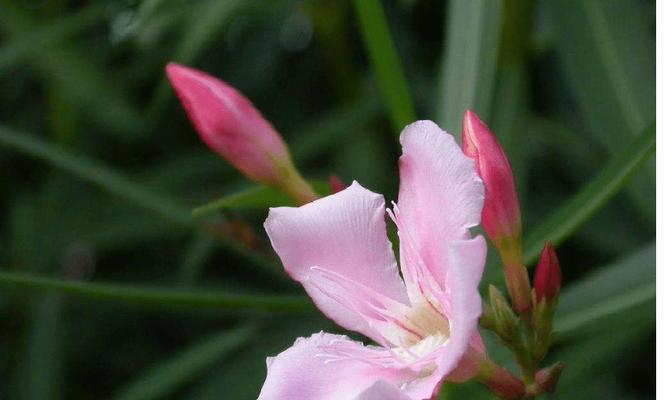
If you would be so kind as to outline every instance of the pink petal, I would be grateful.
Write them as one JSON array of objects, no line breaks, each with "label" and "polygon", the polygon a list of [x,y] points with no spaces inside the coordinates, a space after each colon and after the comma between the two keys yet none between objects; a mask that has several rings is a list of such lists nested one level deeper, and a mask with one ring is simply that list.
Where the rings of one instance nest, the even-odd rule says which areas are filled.
[{"label": "pink petal", "polygon": [[352,341],[345,336],[319,333],[307,338],[297,339],[293,346],[267,362],[268,372],[258,400],[354,400],[379,380],[400,381],[402,373],[395,369],[383,366],[371,361],[374,357],[380,360],[393,356],[387,350],[375,347],[365,347],[360,343]]},{"label": "pink petal", "polygon": [[448,317],[450,325],[450,338],[442,352],[441,372],[448,375],[460,367],[459,378],[463,376],[467,378],[474,374],[476,368],[466,365],[459,365],[462,357],[469,346],[478,351],[483,351],[483,344],[477,330],[477,323],[482,311],[482,303],[478,288],[483,272],[487,249],[485,239],[481,235],[469,240],[452,241],[448,243],[446,252],[450,269],[447,276],[447,296],[450,307]]},{"label": "pink petal", "polygon": [[[324,333],[319,333],[307,338],[299,338],[294,345],[274,358],[267,360],[268,373],[258,400],[373,400],[377,399],[404,400],[429,399],[435,388],[425,386],[415,387],[417,372],[402,367],[395,362],[395,355],[388,350],[377,347],[367,347],[344,336]],[[378,397],[385,394],[390,397]]]},{"label": "pink petal", "polygon": [[[400,158],[400,185],[398,203],[404,228],[401,238],[409,236],[420,258],[438,283],[444,288],[448,266],[445,250],[447,241],[465,239],[469,237],[468,229],[479,224],[484,196],[483,185],[475,170],[475,162],[464,155],[452,136],[444,132],[432,121],[418,121],[407,126],[401,135],[403,154]],[[405,268],[417,268],[416,266],[402,265],[406,276]],[[406,283],[411,284],[406,277]]]},{"label": "pink petal", "polygon": [[356,398],[356,400],[410,400],[412,399],[395,386],[383,380],[377,382],[367,389]]},{"label": "pink petal", "polygon": [[332,272],[366,287],[379,294],[398,303],[407,304],[406,289],[400,277],[390,243],[387,238],[384,217],[384,201],[381,195],[371,192],[354,182],[351,186],[337,193],[297,208],[284,207],[272,208],[265,223],[265,228],[277,253],[280,257],[285,268],[292,278],[302,283],[320,309],[329,317],[345,328],[358,331],[376,340],[381,340],[365,318],[350,308],[346,308],[320,290],[316,290],[317,278],[310,275],[313,267]]}]

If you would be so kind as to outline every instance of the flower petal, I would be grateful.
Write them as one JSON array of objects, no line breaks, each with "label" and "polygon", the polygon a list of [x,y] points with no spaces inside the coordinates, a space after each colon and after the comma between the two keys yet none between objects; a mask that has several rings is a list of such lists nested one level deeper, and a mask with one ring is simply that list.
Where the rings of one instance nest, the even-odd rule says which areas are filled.
[{"label": "flower petal", "polygon": [[380,380],[367,389],[356,398],[356,400],[411,400],[411,398],[395,386],[383,380]]},{"label": "flower petal", "polygon": [[473,239],[467,240],[453,241],[447,244],[447,253],[450,270],[448,274],[447,291],[448,306],[447,315],[450,326],[450,337],[440,354],[440,373],[447,375],[459,368],[458,379],[471,377],[475,371],[468,365],[459,365],[465,352],[469,346],[478,351],[483,351],[483,344],[478,336],[477,329],[477,323],[482,311],[482,303],[478,288],[483,272],[486,255],[486,242],[482,236],[478,236]]},{"label": "flower petal", "polygon": [[311,280],[312,267],[332,272],[366,287],[387,298],[407,305],[406,289],[399,275],[391,245],[387,238],[384,217],[384,201],[381,195],[375,194],[355,182],[351,186],[339,192],[297,208],[284,207],[272,208],[265,223],[265,227],[274,249],[280,257],[287,272],[296,280],[302,283],[320,309],[329,317],[345,328],[358,331],[374,339],[379,339],[366,320],[358,313],[348,308],[342,308],[340,304],[319,290],[314,290]]},{"label": "flower petal", "polygon": [[[364,400],[385,399],[396,400],[429,399],[433,393],[434,387],[420,387],[419,391],[428,395],[414,394],[405,389],[415,381],[417,373],[407,368],[403,368],[395,360],[395,354],[383,348],[363,345],[344,336],[325,333],[317,333],[308,338],[299,338],[294,345],[277,356],[267,361],[268,372],[258,400]],[[377,397],[381,394],[389,397]]]},{"label": "flower petal", "polygon": [[[475,170],[475,162],[464,155],[452,136],[444,132],[432,121],[418,121],[407,126],[401,134],[403,153],[399,160],[400,168],[400,186],[398,200],[402,224],[407,232],[402,232],[401,242],[404,236],[409,236],[420,258],[443,289],[447,271],[445,247],[447,241],[465,239],[469,237],[468,229],[479,224],[483,201],[483,185]],[[402,265],[402,268],[417,268],[416,266]]]}]

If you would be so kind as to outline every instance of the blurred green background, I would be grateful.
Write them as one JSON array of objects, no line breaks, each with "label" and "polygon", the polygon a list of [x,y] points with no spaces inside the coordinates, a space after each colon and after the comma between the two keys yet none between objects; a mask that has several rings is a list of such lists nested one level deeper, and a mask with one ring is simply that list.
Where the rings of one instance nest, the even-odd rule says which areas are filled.
[{"label": "blurred green background", "polygon": [[[433,119],[458,138],[463,109],[473,108],[499,137],[513,165],[522,203],[527,263],[533,264],[544,239],[556,242],[565,280],[556,326],[559,334],[548,362],[563,360],[567,364],[557,396],[561,399],[655,399],[655,2],[639,0],[453,0],[351,1],[133,0],[91,1],[47,0],[5,1],[0,2],[0,198],[0,399],[255,399],[265,376],[265,358],[290,346],[296,337],[322,330],[341,331],[311,308],[302,290],[284,276],[260,226],[269,207],[285,201],[257,188],[201,144],[166,82],[162,67],[172,59],[224,79],[245,93],[286,138],[298,166],[309,179],[325,179],[332,171],[348,183],[354,179],[394,200],[397,188],[398,132],[413,119]],[[486,399],[490,396],[475,384],[444,388],[441,398]],[[191,209],[223,196],[225,208],[193,219]],[[500,270],[495,253],[490,255],[484,282],[497,281]],[[488,350],[497,360],[510,361],[491,336],[486,339]]]}]

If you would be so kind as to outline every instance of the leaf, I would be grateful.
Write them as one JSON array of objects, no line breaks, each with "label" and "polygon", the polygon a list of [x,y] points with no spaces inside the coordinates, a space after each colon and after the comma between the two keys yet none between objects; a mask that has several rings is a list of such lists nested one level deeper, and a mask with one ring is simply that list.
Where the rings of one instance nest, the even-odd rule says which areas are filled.
[{"label": "leaf", "polygon": [[73,174],[115,195],[125,198],[178,224],[191,225],[192,220],[185,208],[169,200],[165,195],[152,192],[132,182],[120,174],[104,166],[82,156],[76,155],[42,141],[33,136],[16,132],[7,127],[0,125],[0,144],[51,164],[55,167]]},{"label": "leaf", "polygon": [[18,387],[21,391],[16,399],[37,399],[44,400],[61,398],[60,391],[60,386],[62,382],[63,371],[62,343],[65,338],[63,316],[64,300],[61,295],[54,293],[48,293],[38,300],[34,308],[33,317],[25,346],[23,364],[20,370]]},{"label": "leaf", "polygon": [[[589,0],[580,2],[553,2],[550,6],[554,8],[558,31],[556,46],[563,68],[587,129],[610,154],[619,154],[631,142],[632,137],[655,120],[655,90],[656,84],[655,33],[651,32],[641,9],[635,1],[627,0],[606,1],[602,0]],[[649,164],[630,184],[632,198],[649,221],[655,221],[655,165]],[[614,132],[626,133],[620,135]]]},{"label": "leaf", "polygon": [[414,108],[407,83],[404,77],[399,57],[393,44],[383,9],[379,0],[354,0],[355,8],[365,46],[379,87],[385,103],[387,114],[392,124],[394,132],[398,135],[406,125],[416,120]]},{"label": "leaf", "polygon": [[656,257],[656,244],[652,243],[643,247],[634,253],[608,266],[598,269],[594,274],[567,287],[560,299],[556,321],[556,326],[560,335],[571,335],[584,326],[610,315],[626,311],[655,299]]},{"label": "leaf", "polygon": [[531,231],[525,240],[524,261],[527,265],[533,264],[537,259],[545,241],[550,241],[555,245],[560,243],[574,232],[582,224],[604,205],[623,187],[625,183],[655,152],[656,140],[655,124],[645,130],[621,153],[614,157],[596,177],[580,190],[562,206]]},{"label": "leaf", "polygon": [[[153,191],[145,188],[133,182],[121,174],[103,165],[79,155],[72,154],[29,135],[19,133],[0,125],[0,145],[19,151],[34,158],[43,160],[55,167],[61,169],[97,186],[114,195],[118,196],[157,214],[174,223],[194,228],[195,224],[187,209],[177,202],[169,198],[166,194]],[[228,239],[218,235],[227,249],[243,256],[244,258],[268,272],[276,274],[277,269],[269,262]]]},{"label": "leaf", "polygon": [[443,46],[440,76],[440,92],[436,101],[437,108],[436,113],[438,122],[443,129],[451,133],[459,132],[463,114],[466,109],[473,109],[484,120],[489,120],[493,88],[496,71],[496,62],[500,30],[500,0],[451,0],[447,8],[447,20]]},{"label": "leaf", "polygon": [[[107,130],[115,133],[124,140],[136,140],[136,131],[141,127],[142,121],[138,113],[123,91],[119,90],[118,84],[113,85],[109,78],[110,73],[91,59],[86,57],[73,44],[61,43],[57,46],[36,47],[27,59],[42,79],[51,85],[63,99],[68,99],[73,105],[87,113],[87,118],[94,120]],[[19,37],[32,32],[39,32],[41,20],[32,18],[15,5],[4,1],[0,21],[0,28],[14,37]]]},{"label": "leaf", "polygon": [[83,31],[93,25],[101,22],[105,19],[109,17],[114,9],[107,4],[98,4],[83,8],[75,14],[70,15],[66,15],[53,21],[43,24],[37,28],[25,33],[13,36],[11,40],[7,40],[0,48],[0,74],[6,74],[8,71],[34,54],[44,50],[46,47],[59,45],[60,42]]},{"label": "leaf", "polygon": [[[278,190],[272,187],[263,185],[257,185],[242,191],[225,196],[199,207],[195,208],[192,212],[193,216],[198,217],[219,210],[235,208],[253,208],[268,209],[269,207],[286,206],[294,206],[295,202],[290,197]],[[312,181],[311,184],[317,193],[324,194],[329,192],[328,183],[321,181]]]},{"label": "leaf", "polygon": [[172,394],[225,357],[245,345],[257,332],[257,328],[251,325],[247,325],[215,335],[189,346],[165,360],[157,364],[124,388],[120,390],[118,394],[112,397],[113,400],[148,400],[164,398]]},{"label": "leaf", "polygon": [[41,291],[50,290],[76,296],[94,299],[149,305],[154,305],[169,308],[179,308],[183,307],[231,312],[274,312],[309,313],[315,310],[308,299],[302,296],[225,293],[220,291],[212,292],[185,290],[175,290],[105,283],[98,283],[75,281],[69,281],[44,277],[32,274],[0,272],[0,287],[16,289],[27,289]]}]

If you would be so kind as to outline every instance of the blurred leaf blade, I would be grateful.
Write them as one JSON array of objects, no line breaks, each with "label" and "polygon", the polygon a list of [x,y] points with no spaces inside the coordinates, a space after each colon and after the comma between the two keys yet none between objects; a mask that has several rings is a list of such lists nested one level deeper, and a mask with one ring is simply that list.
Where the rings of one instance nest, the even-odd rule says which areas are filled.
[{"label": "blurred leaf blade", "polygon": [[280,295],[246,294],[228,293],[220,291],[213,292],[209,291],[177,290],[134,286],[118,284],[71,281],[49,278],[29,274],[5,272],[0,272],[0,285],[7,288],[26,289],[41,291],[49,290],[56,291],[66,294],[94,299],[115,301],[127,303],[162,306],[168,308],[188,307],[198,309],[209,309],[230,312],[246,312],[250,311],[265,312],[279,312],[308,313],[314,310],[308,299],[302,296]]},{"label": "blurred leaf blade", "polygon": [[[588,132],[611,154],[618,154],[629,144],[633,136],[655,119],[656,78],[655,47],[655,35],[645,22],[642,8],[633,0],[621,0],[611,1],[592,0],[568,4],[553,1],[554,14],[558,21],[557,27],[556,46],[564,72],[581,113]],[[633,179],[629,188],[633,199],[647,220],[655,221],[655,166],[651,163]],[[609,133],[620,129],[626,135],[613,135]]]},{"label": "blurred leaf blade", "polygon": [[500,27],[500,0],[453,0],[448,3],[446,27],[443,46],[438,98],[435,103],[437,107],[435,114],[441,127],[449,133],[459,133],[463,112],[467,109],[473,109],[484,121],[490,118],[490,110],[495,77]]},{"label": "blurred leaf blade", "polygon": [[166,195],[153,193],[147,189],[136,184],[114,171],[100,164],[81,156],[75,155],[30,135],[17,132],[5,126],[0,125],[0,144],[32,157],[45,161],[57,168],[62,169],[87,181],[115,195],[122,197],[150,210],[175,223],[187,225],[192,223],[191,219],[186,210],[168,200]]},{"label": "blurred leaf blade", "polygon": [[544,242],[548,240],[557,245],[572,233],[594,213],[611,199],[623,186],[628,179],[655,153],[656,143],[656,128],[654,124],[645,130],[621,153],[612,159],[602,171],[583,188],[550,216],[533,229],[527,237],[524,253],[524,259],[527,265],[532,264],[538,257]]},{"label": "blurred leaf blade", "polygon": [[394,132],[398,135],[406,125],[414,121],[416,117],[413,104],[407,83],[405,79],[396,49],[393,44],[382,6],[379,0],[355,0],[354,3],[364,43],[384,101],[388,116],[392,124]]},{"label": "blurred leaf blade", "polygon": [[[108,192],[132,202],[174,223],[194,228],[195,224],[188,210],[165,194],[148,189],[133,182],[121,174],[103,165],[81,156],[70,153],[30,135],[18,133],[0,124],[0,146],[5,146],[32,157],[43,160],[55,167],[61,169],[95,185]],[[219,235],[218,236],[227,248],[241,255],[249,261],[271,273],[276,274],[277,270],[268,260]]]},{"label": "blurred leaf blade", "polygon": [[[247,189],[227,195],[199,207],[195,208],[192,212],[193,216],[199,217],[212,212],[226,209],[237,208],[255,208],[266,209],[270,207],[287,206],[295,206],[295,201],[282,192],[272,187],[264,185],[257,185]],[[319,181],[309,181],[317,193],[326,194],[329,190],[327,182]]]},{"label": "blurred leaf blade", "polygon": [[256,326],[246,325],[212,336],[185,348],[170,358],[157,364],[120,391],[111,399],[118,400],[148,400],[164,398],[186,384],[198,375],[231,353],[237,350],[250,341],[257,331]]},{"label": "blurred leaf blade", "polygon": [[25,399],[57,399],[62,398],[62,384],[64,365],[62,342],[66,336],[64,332],[65,324],[63,320],[64,312],[64,300],[60,294],[54,293],[47,293],[39,299],[35,305],[32,324],[26,345],[24,362],[19,379],[19,393],[16,398]]}]

